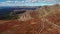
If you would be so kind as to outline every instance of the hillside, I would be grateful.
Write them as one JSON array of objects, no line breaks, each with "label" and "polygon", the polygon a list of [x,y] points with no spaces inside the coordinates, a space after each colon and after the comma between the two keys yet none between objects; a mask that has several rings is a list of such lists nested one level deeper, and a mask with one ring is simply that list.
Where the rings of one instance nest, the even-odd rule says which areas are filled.
[{"label": "hillside", "polygon": [[26,12],[19,14],[17,15],[19,15],[19,19],[13,20],[8,20],[6,21],[0,20],[0,34],[60,34],[60,5],[56,4],[57,5],[47,6],[43,6],[39,8],[38,8],[35,10],[23,10]]}]

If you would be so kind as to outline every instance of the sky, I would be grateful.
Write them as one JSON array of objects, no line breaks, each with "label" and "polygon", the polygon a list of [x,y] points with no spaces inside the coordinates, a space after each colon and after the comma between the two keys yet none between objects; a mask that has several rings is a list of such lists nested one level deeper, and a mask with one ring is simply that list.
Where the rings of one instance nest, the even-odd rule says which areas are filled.
[{"label": "sky", "polygon": [[56,4],[60,4],[60,0],[0,0],[0,6],[38,6],[51,5]]}]

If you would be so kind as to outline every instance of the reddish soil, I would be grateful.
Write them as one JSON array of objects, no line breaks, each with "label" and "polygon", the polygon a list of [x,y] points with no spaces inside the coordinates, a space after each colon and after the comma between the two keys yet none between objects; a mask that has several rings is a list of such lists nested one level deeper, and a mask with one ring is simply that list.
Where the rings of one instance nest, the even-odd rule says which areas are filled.
[{"label": "reddish soil", "polygon": [[60,34],[60,31],[55,28],[53,28],[55,27],[50,24],[47,23],[49,22],[45,22],[45,27],[41,33],[42,34]]},{"label": "reddish soil", "polygon": [[[20,20],[7,20],[8,21],[0,20],[0,34],[39,34],[40,33],[40,34],[60,34],[60,5],[50,6],[50,7],[48,6],[48,7],[46,6],[46,7],[43,7],[41,9],[38,9],[32,12],[31,11],[29,12],[27,11],[27,14],[23,14],[22,16],[24,17],[22,18],[24,20],[26,16],[28,18],[28,17],[32,17],[33,18],[25,21],[20,21]],[[52,12],[52,13],[49,13],[49,12]],[[40,18],[40,15],[42,18]],[[43,25],[44,25],[44,28],[43,28]],[[47,15],[44,14],[46,13]],[[28,15],[30,15],[28,16]],[[35,11],[36,11],[36,12]],[[31,12],[31,13],[30,12]],[[30,14],[29,14],[30,13]],[[48,14],[49,13],[49,14]],[[45,16],[44,15],[45,15]],[[43,16],[44,16],[44,17]],[[24,19],[23,18],[24,18]],[[43,18],[44,18],[44,19]],[[43,24],[42,24],[43,23]]]},{"label": "reddish soil", "polygon": [[46,16],[47,19],[52,22],[60,26],[60,11],[59,13],[51,14]]},{"label": "reddish soil", "polygon": [[39,28],[40,30],[41,26],[41,20],[37,19],[31,19],[33,20],[23,21],[19,21],[15,20],[3,23],[4,24],[0,24],[0,34],[37,34]]},{"label": "reddish soil", "polygon": [[[0,34],[37,34],[42,28],[41,26],[42,26],[43,21],[42,21],[39,19],[37,17],[36,19],[31,19],[26,21],[19,21],[19,20],[9,20],[9,21],[2,21],[2,20],[0,21]],[[49,24],[47,21],[44,22],[44,29],[40,32],[40,34],[60,34],[60,29],[57,28],[57,27],[53,26],[52,24]],[[60,26],[60,14],[59,13],[55,13],[56,14],[48,15],[45,18],[48,19],[51,22],[57,25]],[[41,19],[43,19],[41,18]],[[44,17],[43,17],[44,18]]]}]

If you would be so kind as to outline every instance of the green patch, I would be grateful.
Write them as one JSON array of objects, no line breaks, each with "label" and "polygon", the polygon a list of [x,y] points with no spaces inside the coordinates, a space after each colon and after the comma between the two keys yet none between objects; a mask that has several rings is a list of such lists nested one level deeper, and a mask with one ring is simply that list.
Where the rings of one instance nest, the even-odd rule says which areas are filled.
[{"label": "green patch", "polygon": [[19,18],[18,14],[16,14],[12,12],[8,13],[5,14],[1,15],[0,16],[0,20],[11,20],[18,19]]}]

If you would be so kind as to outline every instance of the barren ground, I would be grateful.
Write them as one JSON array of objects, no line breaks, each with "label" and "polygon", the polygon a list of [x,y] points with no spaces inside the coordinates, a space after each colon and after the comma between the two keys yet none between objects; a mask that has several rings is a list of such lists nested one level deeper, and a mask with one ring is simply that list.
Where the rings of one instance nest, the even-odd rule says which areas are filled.
[{"label": "barren ground", "polygon": [[[60,9],[60,7],[58,7],[58,5],[52,6],[52,7],[43,7],[42,8],[34,11],[38,11],[38,12],[31,12],[31,13],[30,12],[25,14],[25,13],[21,15],[20,18],[18,20],[0,20],[0,34],[60,34],[60,10],[59,9]],[[55,8],[55,7],[57,7]],[[54,9],[52,10],[52,9]],[[48,11],[50,11],[48,12]],[[57,9],[56,9],[57,8]]]}]

